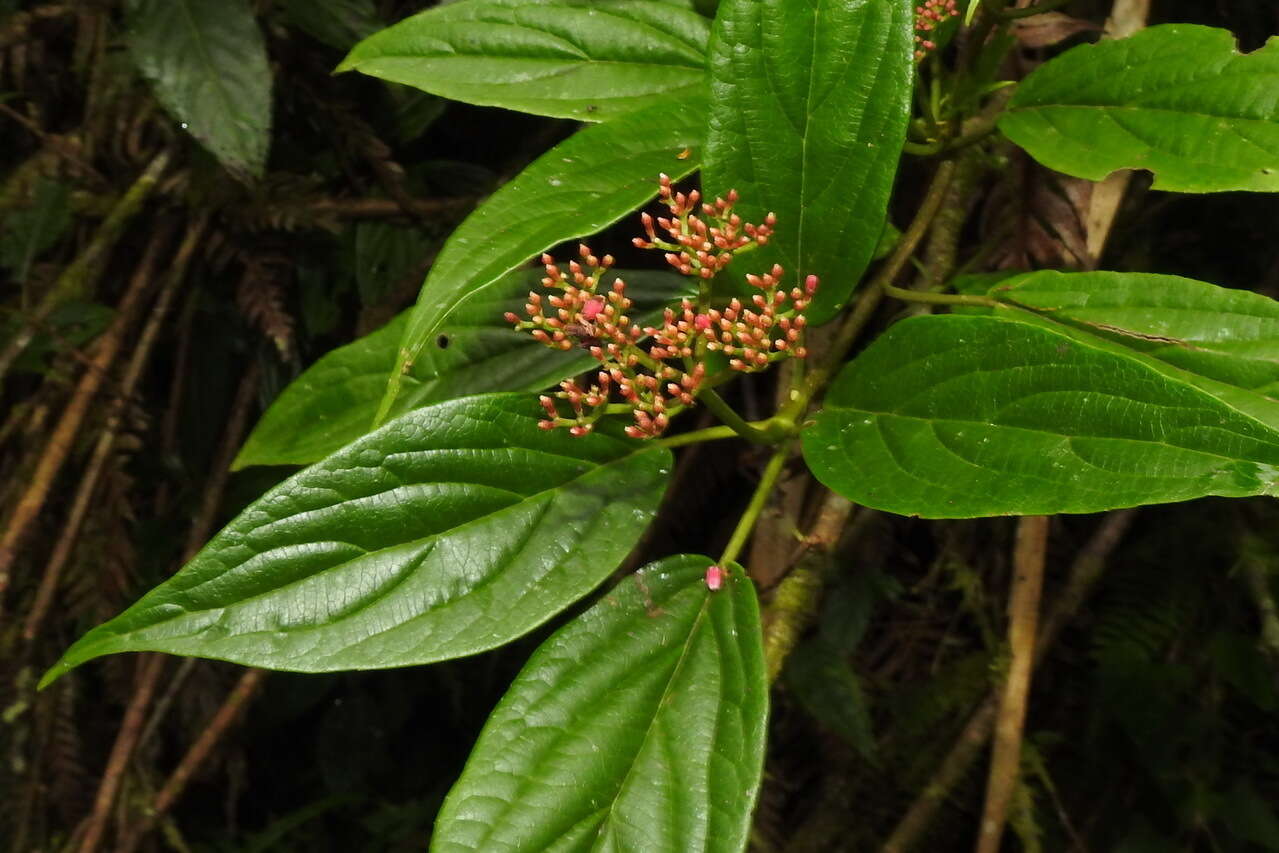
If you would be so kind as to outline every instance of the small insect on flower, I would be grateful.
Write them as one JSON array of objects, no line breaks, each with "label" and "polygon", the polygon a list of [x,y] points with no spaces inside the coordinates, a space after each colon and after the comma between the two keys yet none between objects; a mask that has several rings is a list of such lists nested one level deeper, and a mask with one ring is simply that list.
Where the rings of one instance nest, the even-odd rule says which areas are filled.
[{"label": "small insect on flower", "polygon": [[727,576],[726,570],[719,566],[713,565],[707,568],[705,575],[705,582],[709,590],[716,591],[721,589]]}]

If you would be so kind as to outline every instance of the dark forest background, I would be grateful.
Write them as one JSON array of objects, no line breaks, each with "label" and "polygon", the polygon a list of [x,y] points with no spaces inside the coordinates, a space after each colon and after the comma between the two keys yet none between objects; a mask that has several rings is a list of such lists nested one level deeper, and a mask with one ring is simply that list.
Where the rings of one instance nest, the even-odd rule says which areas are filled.
[{"label": "dark forest background", "polygon": [[[138,713],[140,656],[96,660],[37,694],[34,681],[71,641],[174,571],[207,537],[290,469],[227,470],[237,447],[274,395],[320,355],[380,326],[411,303],[442,241],[478,201],[575,128],[573,123],[457,104],[353,74],[329,74],[357,38],[423,7],[421,0],[255,0],[274,76],[272,144],[265,178],[232,177],[159,106],[126,52],[123,2],[0,0],[0,346],[12,338],[48,291],[64,294],[0,381],[0,519],[9,519],[43,487],[48,493],[0,588],[0,846],[21,852],[78,849],[102,790],[100,849],[223,851],[425,850],[433,819],[485,718],[533,647],[555,626],[480,657],[409,670],[312,676],[252,672],[216,662],[164,658],[150,699]],[[1071,600],[1067,579],[1091,567],[1100,577],[1074,605],[1036,675],[1014,828],[1023,850],[1279,851],[1279,505],[1259,500],[1215,500],[1053,521],[1046,609]],[[1013,520],[931,522],[863,512],[815,627],[774,692],[769,760],[753,844],[760,851],[876,850],[955,747],[964,722],[998,681]],[[1186,196],[1155,192],[1137,175],[1111,232],[1104,268],[1172,273],[1279,297],[1279,198],[1257,194]],[[1007,157],[982,173],[960,248],[972,271],[1077,265],[1079,189],[1025,160]],[[675,494],[632,564],[683,551],[717,553],[763,460],[732,441],[686,451]],[[1251,50],[1279,31],[1275,0],[1155,0],[1151,22],[1185,21],[1229,28]],[[919,850],[967,850],[981,806],[985,759],[967,764]],[[1087,29],[1043,47],[1024,40],[1007,72],[1013,76],[1095,32]],[[748,377],[731,391],[744,411],[761,417],[771,392],[768,376]],[[631,265],[629,221],[595,244]],[[1110,4],[1079,0],[1064,11],[1098,25]],[[899,183],[907,201],[919,180],[907,157]],[[111,759],[122,726],[132,731],[132,747]]]}]

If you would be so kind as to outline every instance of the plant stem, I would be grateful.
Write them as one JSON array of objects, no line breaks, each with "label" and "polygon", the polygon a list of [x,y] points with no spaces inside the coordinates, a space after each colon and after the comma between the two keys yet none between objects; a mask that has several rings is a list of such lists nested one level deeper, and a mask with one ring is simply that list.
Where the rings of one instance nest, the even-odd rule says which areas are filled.
[{"label": "plant stem", "polygon": [[901,237],[892,254],[879,269],[845,322],[838,332],[826,358],[809,372],[791,405],[781,415],[797,422],[811,403],[838,369],[877,307],[884,294],[886,285],[890,285],[907,265],[941,208],[956,170],[955,160],[946,160],[939,165],[922,203],[911,223]]},{"label": "plant stem", "polygon": [[674,448],[709,441],[739,437],[738,433],[731,427],[724,425],[720,425],[689,432],[663,439],[658,439],[657,444],[669,448]]},{"label": "plant stem", "polygon": [[[880,853],[902,853],[913,848],[952,791],[966,776],[992,731],[998,708],[998,694],[992,690],[971,715],[962,732],[937,770],[920,792],[892,833],[880,849]],[[1063,629],[1082,607],[1105,568],[1106,561],[1134,520],[1137,511],[1129,509],[1109,513],[1074,559],[1065,586],[1054,594],[1053,607],[1044,621],[1035,646],[1035,662],[1040,663]]]},{"label": "plant stem", "polygon": [[833,491],[827,491],[816,519],[805,539],[805,551],[792,570],[780,583],[768,611],[769,617],[764,630],[764,651],[767,676],[770,684],[778,677],[788,656],[798,643],[800,637],[813,619],[819,605],[823,583],[835,550],[843,534],[855,505]]},{"label": "plant stem", "polygon": [[752,443],[768,445],[776,444],[778,439],[772,435],[751,425],[738,415],[713,389],[705,388],[698,394],[698,399],[727,426],[739,435]]},{"label": "plant stem", "polygon": [[991,298],[979,295],[959,294],[950,294],[907,289],[885,284],[883,288],[885,294],[904,301],[930,304],[935,305],[963,305],[995,308],[999,303]]},{"label": "plant stem", "polygon": [[1049,523],[1048,516],[1025,516],[1019,520],[1016,536],[1009,606],[1008,641],[1011,659],[995,723],[994,740],[983,814],[979,827],[977,853],[998,853],[1008,813],[1016,788],[1019,774],[1028,696],[1035,659],[1035,650]]},{"label": "plant stem", "polygon": [[760,480],[750,500],[718,562],[724,564],[736,559],[749,538],[756,522],[766,502],[784,467],[788,454],[788,444],[777,447],[766,465]]}]

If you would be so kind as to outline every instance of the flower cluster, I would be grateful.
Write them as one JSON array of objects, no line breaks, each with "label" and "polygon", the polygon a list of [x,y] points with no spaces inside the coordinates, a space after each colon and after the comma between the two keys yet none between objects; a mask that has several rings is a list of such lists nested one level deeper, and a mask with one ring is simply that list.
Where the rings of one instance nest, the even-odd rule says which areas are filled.
[{"label": "flower cluster", "polygon": [[[713,204],[701,202],[701,195],[696,189],[687,194],[673,191],[670,177],[662,173],[659,177],[659,198],[671,210],[671,216],[654,218],[645,212],[640,216],[648,238],[637,237],[632,241],[637,248],[663,250],[668,263],[682,274],[709,279],[726,267],[736,253],[750,246],[767,244],[777,218],[770,212],[760,226],[744,222],[732,209],[739,197],[735,190],[730,191],[727,199],[717,198]],[[657,227],[666,232],[670,240],[658,239]]]},{"label": "flower cluster", "polygon": [[649,354],[656,358],[695,358],[703,351],[719,351],[730,357],[729,366],[736,371],[753,372],[766,368],[772,362],[789,356],[805,358],[806,350],[799,342],[806,324],[804,313],[818,284],[817,276],[807,276],[804,289],[792,288],[789,292],[780,285],[784,270],[775,264],[770,273],[746,276],[748,283],[764,292],[753,295],[749,307],[735,297],[722,309],[712,308],[700,313],[689,299],[682,300],[679,310],[666,309],[662,327],[646,327],[643,331],[655,340]]},{"label": "flower cluster", "polygon": [[959,14],[955,0],[927,0],[915,8],[915,28],[916,32],[915,41],[916,45],[915,54],[916,60],[921,60],[929,51],[936,49],[936,43],[930,39],[930,34],[946,20]]},{"label": "flower cluster", "polygon": [[[606,286],[603,281],[614,261],[610,255],[598,257],[585,244],[579,247],[579,258],[562,269],[549,254],[541,257],[546,273],[540,282],[551,294],[529,293],[525,320],[509,311],[504,318],[549,347],[562,350],[584,347],[601,365],[586,386],[573,379],[563,381],[557,392],[539,397],[547,417],[538,423],[544,429],[567,427],[573,436],[587,435],[601,417],[612,412],[629,412],[635,421],[624,429],[631,438],[650,438],[662,435],[676,411],[692,405],[707,380],[707,353],[721,352],[729,357],[729,368],[744,372],[761,370],[782,357],[806,357],[802,336],[806,323],[803,313],[817,287],[817,276],[808,276],[803,289],[782,287],[783,269],[776,265],[767,274],[746,276],[747,283],[760,290],[746,303],[736,298],[721,308],[710,308],[685,298],[678,307],[664,310],[661,326],[638,327],[627,314],[632,305],[620,276]],[[649,239],[636,238],[635,245],[665,251],[667,261],[681,273],[707,280],[723,269],[736,253],[767,243],[776,220],[771,213],[760,226],[742,222],[732,209],[738,195],[734,192],[712,204],[700,204],[700,193],[674,193],[669,178],[661,175],[661,197],[672,213],[655,221],[672,240],[658,240],[652,216],[641,217]],[[653,339],[647,352],[639,345],[646,336]]]}]

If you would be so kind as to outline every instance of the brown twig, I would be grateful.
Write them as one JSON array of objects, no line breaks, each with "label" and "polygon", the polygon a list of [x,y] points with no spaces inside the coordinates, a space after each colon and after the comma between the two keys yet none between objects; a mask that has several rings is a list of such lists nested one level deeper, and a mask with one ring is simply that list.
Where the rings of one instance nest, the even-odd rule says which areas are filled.
[{"label": "brown twig", "polygon": [[[904,853],[912,848],[930,824],[938,809],[973,764],[991,733],[999,706],[999,694],[992,690],[974,710],[959,737],[934,775],[923,788],[881,848],[881,853]],[[1091,592],[1104,569],[1105,562],[1135,519],[1136,510],[1129,509],[1109,513],[1073,561],[1065,588],[1053,596],[1054,603],[1043,623],[1035,649],[1035,663],[1039,663]]]},{"label": "brown twig", "polygon": [[139,657],[137,684],[128,705],[99,786],[92,811],[88,819],[79,848],[80,853],[96,853],[102,840],[109,816],[143,723],[146,711],[166,661],[165,655],[147,653]]},{"label": "brown twig", "polygon": [[189,561],[205,543],[212,532],[230,471],[230,465],[243,439],[260,377],[260,362],[254,359],[246,371],[237,390],[218,451],[211,468],[211,475],[206,481],[203,501],[185,542],[183,563]]},{"label": "brown twig", "polygon": [[1035,647],[1047,543],[1049,520],[1048,516],[1025,516],[1020,519],[1017,529],[1009,604],[1008,643],[1011,657],[994,730],[994,741],[983,814],[978,833],[976,853],[997,853],[1019,776],[1023,735],[1031,677],[1035,658]]},{"label": "brown twig", "polygon": [[406,207],[415,217],[429,219],[455,215],[474,206],[476,199],[468,197],[455,198],[409,198],[398,201],[388,198],[329,198],[319,199],[307,205],[307,212],[318,217],[330,216],[348,219],[384,219],[405,217]]},{"label": "brown twig", "polygon": [[[166,661],[166,655],[147,654],[142,657],[138,682],[129,703],[95,802],[94,810],[89,817],[80,853],[96,853],[125,768],[139,740],[145,716]],[[238,389],[214,463],[200,511],[194,521],[183,552],[182,563],[189,561],[204,543],[213,527],[226,485],[230,462],[242,440],[260,374],[260,365],[255,359],[245,372]]]},{"label": "brown twig", "polygon": [[191,225],[171,264],[164,284],[154,304],[122,379],[119,394],[115,399],[73,499],[72,506],[43,576],[23,632],[24,638],[30,641],[36,636],[52,602],[65,564],[79,538],[79,532],[87,515],[101,475],[111,455],[130,401],[150,359],[151,352],[179,284],[184,280],[187,266],[207,226],[207,217],[203,217]]},{"label": "brown twig", "polygon": [[815,613],[828,564],[837,547],[855,505],[833,491],[828,490],[804,544],[804,550],[792,569],[778,586],[774,597],[767,609],[763,639],[766,669],[770,684],[778,677],[787,658]]},{"label": "brown twig", "polygon": [[41,512],[57,477],[70,453],[91,405],[124,343],[126,335],[143,303],[143,297],[154,277],[153,273],[162,248],[168,241],[170,229],[160,227],[155,233],[119,304],[113,321],[96,343],[92,359],[92,367],[83,374],[47,444],[27,486],[12,513],[0,541],[0,605],[21,544]]},{"label": "brown twig", "polygon": [[[1118,170],[1093,186],[1086,215],[1087,252],[1094,266],[1100,259],[1132,175],[1132,170]],[[1125,38],[1144,28],[1149,15],[1151,0],[1115,0],[1104,30],[1103,38],[1112,39]]]},{"label": "brown twig", "polygon": [[123,834],[123,839],[117,849],[117,853],[132,853],[144,837],[180,798],[191,778],[210,755],[214,747],[241,713],[268,673],[262,669],[249,669],[244,673],[204,730],[188,750],[155,798],[149,812],[137,826]]}]

